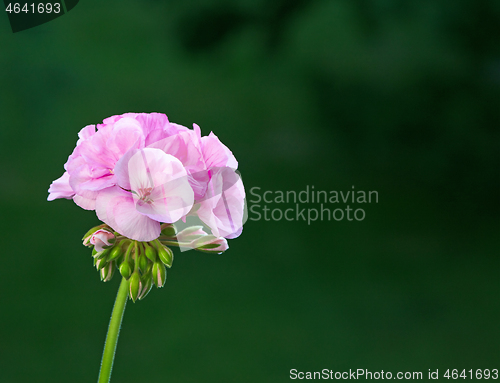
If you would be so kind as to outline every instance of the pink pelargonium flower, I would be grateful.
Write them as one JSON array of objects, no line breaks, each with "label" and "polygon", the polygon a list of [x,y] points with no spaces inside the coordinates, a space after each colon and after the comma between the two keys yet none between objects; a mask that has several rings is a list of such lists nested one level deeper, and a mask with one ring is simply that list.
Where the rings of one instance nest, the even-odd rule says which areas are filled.
[{"label": "pink pelargonium flower", "polygon": [[89,239],[90,244],[94,245],[97,252],[101,252],[102,251],[106,248],[110,246],[114,243],[115,235],[112,233],[106,230],[100,229],[91,235],[90,240]]},{"label": "pink pelargonium flower", "polygon": [[170,123],[166,115],[157,113],[128,113],[104,119],[103,124],[86,126],[79,132],[77,145],[64,166],[65,173],[49,187],[49,201],[58,198],[71,198],[78,205],[87,210],[95,210],[99,218],[118,232],[133,239],[144,241],[154,239],[160,235],[159,222],[173,223],[181,218],[184,222],[187,215],[196,216],[211,229],[213,235],[217,237],[234,238],[240,234],[246,218],[245,193],[241,179],[236,171],[238,163],[230,150],[212,133],[202,138],[200,127],[194,123],[192,130],[180,125]]},{"label": "pink pelargonium flower", "polygon": [[132,239],[142,241],[150,241],[156,239],[161,233],[160,222],[173,223],[185,216],[191,210],[194,200],[194,193],[188,182],[186,169],[178,159],[158,149],[151,148],[139,149],[126,161],[121,162],[118,167],[117,173],[121,174],[122,183],[99,192],[96,202],[96,211],[98,218],[120,233]]}]

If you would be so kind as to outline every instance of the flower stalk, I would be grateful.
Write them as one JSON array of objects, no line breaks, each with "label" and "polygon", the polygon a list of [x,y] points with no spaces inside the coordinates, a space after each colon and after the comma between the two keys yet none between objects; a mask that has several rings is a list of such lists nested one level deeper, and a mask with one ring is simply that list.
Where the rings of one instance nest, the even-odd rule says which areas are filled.
[{"label": "flower stalk", "polygon": [[110,380],[119,333],[127,301],[129,282],[123,277],[118,292],[113,309],[106,338],[101,364],[98,383],[108,383]]}]

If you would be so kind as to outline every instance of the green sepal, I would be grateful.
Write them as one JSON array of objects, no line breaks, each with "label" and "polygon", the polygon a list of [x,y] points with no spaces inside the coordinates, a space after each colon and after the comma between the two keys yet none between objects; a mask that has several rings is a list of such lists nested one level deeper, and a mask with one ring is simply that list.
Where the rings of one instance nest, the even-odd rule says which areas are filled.
[{"label": "green sepal", "polygon": [[105,267],[100,270],[101,281],[107,282],[107,281],[111,280],[114,274],[115,270],[115,263],[113,262],[109,262]]},{"label": "green sepal", "polygon": [[106,256],[107,256],[110,251],[110,248],[107,248],[100,252],[98,252],[93,256],[98,259],[102,259]]},{"label": "green sepal", "polygon": [[153,285],[151,275],[149,274],[147,278],[143,281],[141,281],[142,286],[138,299],[140,300],[144,299],[151,290]]},{"label": "green sepal", "polygon": [[133,266],[130,261],[125,260],[125,261],[121,263],[119,267],[120,273],[124,278],[128,280],[131,277],[133,269]]},{"label": "green sepal", "polygon": [[156,285],[159,288],[163,286],[166,280],[166,276],[167,274],[165,266],[160,262],[156,262],[153,264],[152,273],[153,281]]},{"label": "green sepal", "polygon": [[[143,273],[141,275],[141,285],[144,286],[147,284],[148,280],[152,282],[152,274],[150,269],[149,272]],[[142,286],[141,288],[140,295],[142,292]],[[152,267],[151,268],[152,270]]]},{"label": "green sepal", "polygon": [[140,286],[140,276],[138,272],[136,271],[131,275],[129,283],[129,294],[134,303],[137,300],[139,292]]},{"label": "green sepal", "polygon": [[145,243],[144,245],[145,249],[145,256],[153,262],[157,261],[156,260],[156,252],[155,247],[150,245],[149,243]]},{"label": "green sepal", "polygon": [[159,244],[158,249],[158,255],[160,259],[166,266],[170,268],[172,266],[173,260],[173,254],[172,250],[168,247]]},{"label": "green sepal", "polygon": [[212,243],[210,244],[206,244],[198,248],[194,248],[196,249],[194,250],[203,249],[207,250],[217,248],[221,246],[220,244],[216,244]]}]

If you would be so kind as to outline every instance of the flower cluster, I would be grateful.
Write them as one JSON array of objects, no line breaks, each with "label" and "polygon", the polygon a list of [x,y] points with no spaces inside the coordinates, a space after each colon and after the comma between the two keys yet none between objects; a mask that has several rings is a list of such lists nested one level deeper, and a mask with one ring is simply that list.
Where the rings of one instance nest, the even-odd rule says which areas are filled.
[{"label": "flower cluster", "polygon": [[[161,223],[171,224],[180,221],[186,222],[187,216],[194,216],[210,229],[213,238],[223,244],[223,238],[235,238],[240,235],[246,218],[245,193],[241,179],[236,171],[238,164],[231,151],[213,134],[202,137],[200,127],[194,123],[193,130],[169,121],[166,115],[157,113],[128,113],[104,119],[103,124],[85,126],[80,132],[76,147],[64,166],[65,173],[49,187],[49,201],[58,198],[71,199],[82,208],[96,211],[97,217],[110,228],[109,233],[115,233],[128,239],[144,242],[154,241],[161,235]],[[95,234],[95,249],[98,253],[110,245],[108,233]],[[194,244],[181,240],[184,245],[191,247],[202,243]]]}]

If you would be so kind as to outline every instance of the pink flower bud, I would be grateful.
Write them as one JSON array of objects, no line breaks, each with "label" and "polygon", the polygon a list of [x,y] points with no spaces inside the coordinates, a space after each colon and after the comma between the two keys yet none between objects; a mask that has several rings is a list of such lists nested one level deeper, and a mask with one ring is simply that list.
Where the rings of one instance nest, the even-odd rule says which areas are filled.
[{"label": "pink flower bud", "polygon": [[229,247],[226,239],[222,237],[215,237],[211,235],[207,235],[204,237],[202,237],[197,240],[192,242],[191,245],[195,250],[211,253],[221,253],[227,250]]},{"label": "pink flower bud", "polygon": [[112,233],[106,230],[100,229],[93,234],[90,239],[90,243],[95,246],[95,249],[99,252],[113,245],[115,239],[115,235]]}]

